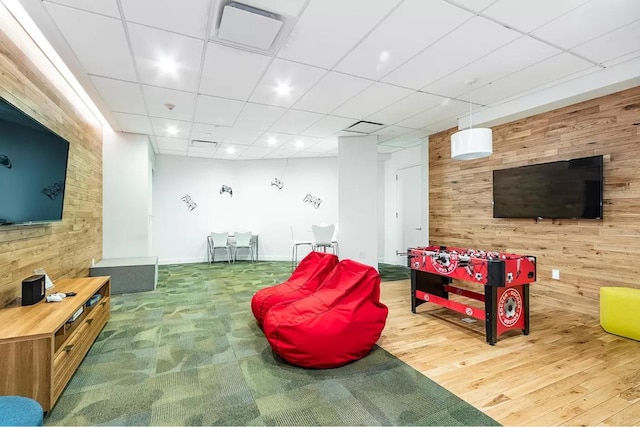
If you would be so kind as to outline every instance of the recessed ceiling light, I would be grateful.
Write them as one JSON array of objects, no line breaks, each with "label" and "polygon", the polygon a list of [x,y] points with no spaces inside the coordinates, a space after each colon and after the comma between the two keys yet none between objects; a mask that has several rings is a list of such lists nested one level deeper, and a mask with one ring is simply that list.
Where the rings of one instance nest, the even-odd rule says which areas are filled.
[{"label": "recessed ceiling light", "polygon": [[390,52],[386,50],[384,51],[382,51],[379,55],[379,61],[382,62],[387,62],[390,57]]},{"label": "recessed ceiling light", "polygon": [[171,125],[166,128],[166,130],[167,134],[172,135],[172,136],[177,134],[178,133],[178,129],[176,126],[172,125]]},{"label": "recessed ceiling light", "polygon": [[166,74],[176,74],[176,73],[178,69],[178,65],[173,58],[165,57],[161,57],[157,62],[157,64],[161,71]]},{"label": "recessed ceiling light", "polygon": [[287,96],[291,93],[292,89],[287,83],[280,83],[275,89],[276,93],[280,96]]},{"label": "recessed ceiling light", "polygon": [[277,140],[276,138],[272,136],[273,137],[269,137],[267,141],[270,146],[275,146],[277,142]]},{"label": "recessed ceiling light", "polygon": [[234,154],[236,150],[235,149],[234,147],[227,147],[226,150],[227,154]]},{"label": "recessed ceiling light", "polygon": [[295,144],[296,148],[300,149],[304,147],[304,144],[302,140],[296,140],[296,143]]}]

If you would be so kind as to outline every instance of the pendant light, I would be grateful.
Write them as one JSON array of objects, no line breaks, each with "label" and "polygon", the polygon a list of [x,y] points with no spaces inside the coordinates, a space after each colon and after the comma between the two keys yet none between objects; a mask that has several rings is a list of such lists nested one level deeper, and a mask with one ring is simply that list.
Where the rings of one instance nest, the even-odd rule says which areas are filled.
[{"label": "pendant light", "polygon": [[[492,154],[492,130],[489,128],[472,128],[472,111],[471,94],[469,97],[469,129],[459,131],[451,135],[451,156],[452,160],[471,160],[486,157]],[[473,79],[464,83],[469,85],[473,84],[477,80]]]}]

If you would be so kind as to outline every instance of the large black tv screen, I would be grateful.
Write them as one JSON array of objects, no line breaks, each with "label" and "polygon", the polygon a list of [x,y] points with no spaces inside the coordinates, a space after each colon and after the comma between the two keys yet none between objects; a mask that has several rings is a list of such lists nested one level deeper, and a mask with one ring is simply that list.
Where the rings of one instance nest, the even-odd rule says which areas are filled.
[{"label": "large black tv screen", "polygon": [[62,220],[69,146],[68,142],[0,97],[0,225],[44,223]]},{"label": "large black tv screen", "polygon": [[588,157],[493,171],[493,218],[499,218],[599,219],[603,218],[603,156]]}]

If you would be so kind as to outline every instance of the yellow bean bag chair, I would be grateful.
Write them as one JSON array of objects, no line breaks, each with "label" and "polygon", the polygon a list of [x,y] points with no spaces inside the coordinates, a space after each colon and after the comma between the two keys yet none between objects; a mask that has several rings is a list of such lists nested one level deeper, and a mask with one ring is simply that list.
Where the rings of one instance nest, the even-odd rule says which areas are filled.
[{"label": "yellow bean bag chair", "polygon": [[640,289],[624,287],[600,287],[600,323],[603,329],[612,334],[618,335],[640,341]]}]

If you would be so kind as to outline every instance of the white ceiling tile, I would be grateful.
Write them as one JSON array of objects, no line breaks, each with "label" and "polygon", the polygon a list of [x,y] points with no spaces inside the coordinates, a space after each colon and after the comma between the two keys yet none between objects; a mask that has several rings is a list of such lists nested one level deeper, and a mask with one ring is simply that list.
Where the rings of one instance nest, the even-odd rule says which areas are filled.
[{"label": "white ceiling tile", "polygon": [[[185,139],[189,137],[191,130],[192,123],[187,121],[181,121],[164,118],[150,117],[152,127],[154,131],[154,135],[159,137],[180,138]],[[167,129],[173,127],[178,131],[174,134],[168,134]]]},{"label": "white ceiling tile", "polygon": [[105,15],[116,18],[120,18],[120,14],[118,8],[116,0],[47,0],[42,3],[56,3],[87,11]]},{"label": "white ceiling tile", "polygon": [[244,128],[265,131],[271,127],[287,110],[285,108],[251,103],[246,103],[233,126],[237,128]]},{"label": "white ceiling tile", "polygon": [[355,118],[359,118],[368,116],[411,94],[410,90],[403,88],[382,83],[376,83],[369,87],[350,100],[343,104],[332,112],[332,115]]},{"label": "white ceiling tile", "polygon": [[580,45],[572,49],[572,51],[586,58],[598,63],[605,63],[611,60],[640,50],[640,20],[637,21]]},{"label": "white ceiling tile", "polygon": [[631,61],[636,60],[640,58],[640,49],[638,50],[630,53],[605,62],[605,63],[601,64],[606,67],[611,67],[625,63]]},{"label": "white ceiling tile", "polygon": [[298,137],[293,138],[279,147],[281,149],[296,151],[298,152],[307,150],[322,140],[322,138],[318,138],[297,136]]},{"label": "white ceiling tile", "polygon": [[320,114],[300,111],[296,110],[288,110],[269,130],[272,132],[276,132],[294,134],[298,134],[308,128],[324,116]]},{"label": "white ceiling tile", "polygon": [[[570,49],[576,46],[636,20],[640,19],[640,1],[634,0],[592,0],[587,3],[544,25],[532,32],[535,36],[566,49]],[[586,27],[590,31],[584,31]]]},{"label": "white ceiling tile", "polygon": [[55,21],[64,37],[87,73],[131,81],[137,81],[134,65],[130,53],[122,22],[120,20],[51,3],[46,3],[47,10]]},{"label": "white ceiling tile", "polygon": [[159,149],[162,150],[170,150],[179,151],[187,149],[188,141],[187,139],[175,138],[156,136],[155,139]]},{"label": "white ceiling tile", "polygon": [[123,132],[146,134],[154,134],[148,116],[144,115],[136,115],[132,114],[112,112],[114,118],[117,122]]},{"label": "white ceiling tile", "polygon": [[339,0],[311,0],[299,19],[290,36],[278,53],[279,57],[306,64],[327,68],[331,68],[369,32],[394,7],[398,4],[400,0],[378,0],[373,2],[368,0],[352,0],[346,2]]},{"label": "white ceiling tile", "polygon": [[199,38],[204,38],[206,34],[207,19],[209,15],[209,8],[211,4],[211,0],[191,0],[187,1],[163,0],[120,0],[123,8],[125,20],[164,29],[170,31]]},{"label": "white ceiling tile", "polygon": [[141,90],[139,84],[118,80],[95,76],[91,76],[91,80],[109,109],[114,112],[120,112],[136,114],[147,114]]},{"label": "white ceiling tile", "polygon": [[475,12],[479,12],[485,9],[497,0],[447,0],[453,3],[459,5],[463,7],[474,11]]},{"label": "white ceiling tile", "polygon": [[441,0],[406,0],[352,51],[336,66],[335,70],[375,80],[379,79],[467,20],[473,17],[473,14]]},{"label": "white ceiling tile", "polygon": [[294,108],[301,110],[327,114],[375,82],[341,73],[329,72],[308,92],[295,103]]},{"label": "white ceiling tile", "polygon": [[415,92],[408,96],[371,115],[367,116],[365,120],[379,123],[392,124],[405,119],[413,115],[418,111],[423,111],[440,104],[443,100],[443,97],[425,93]]},{"label": "white ceiling tile", "polygon": [[266,132],[252,144],[254,145],[252,146],[267,147],[273,150],[278,147],[295,137],[295,135],[282,133],[272,132]]},{"label": "white ceiling tile", "polygon": [[342,130],[354,124],[353,119],[331,116],[326,116],[302,132],[303,136],[319,137],[324,138],[333,135]]},{"label": "white ceiling tile", "polygon": [[439,105],[423,112],[417,114],[407,119],[397,123],[397,125],[410,128],[419,129],[427,127],[431,123],[461,115],[469,109],[469,103],[452,99],[448,102]]},{"label": "white ceiling tile", "polygon": [[488,85],[473,90],[470,94],[473,102],[486,105],[493,103],[501,99],[510,97],[538,86],[546,84],[562,77],[570,75],[592,67],[592,64],[575,56],[568,53],[562,53],[560,54],[522,70],[495,81]]},{"label": "white ceiling tile", "polygon": [[[141,82],[146,84],[193,92],[196,92],[200,75],[203,46],[203,41],[189,37],[136,24],[129,23],[128,26],[131,43]],[[158,61],[168,58],[177,64],[177,69],[174,73],[163,71],[158,65]]]},{"label": "white ceiling tile", "polygon": [[232,126],[243,107],[245,103],[241,101],[203,95],[198,95],[197,98],[195,117],[196,122],[226,126]]},{"label": "white ceiling tile", "polygon": [[[381,80],[383,81],[415,89],[420,89],[432,83],[517,38],[521,35],[515,31],[481,17],[475,17],[444,37],[421,53]],[[447,58],[441,61],[437,58]]]},{"label": "white ceiling tile", "polygon": [[[527,36],[523,36],[466,66],[423,88],[425,92],[435,93],[452,98],[457,97],[472,90],[473,86],[478,87],[492,82],[504,76],[551,57],[561,52],[560,50]],[[474,86],[465,83],[471,80],[475,80]]]},{"label": "white ceiling tile", "polygon": [[511,27],[527,33],[556,18],[589,1],[590,0],[538,0],[534,1],[528,0],[499,0],[494,3],[483,11],[483,15],[488,16]]},{"label": "white ceiling tile", "polygon": [[249,97],[266,69],[271,59],[270,57],[208,42],[200,88],[200,93],[246,101]]},{"label": "white ceiling tile", "polygon": [[[316,83],[317,83],[327,71],[322,69],[276,58],[270,65],[250,97],[250,101],[260,103],[284,107],[290,107]],[[287,85],[291,88],[291,92],[286,95],[279,95],[276,90],[278,86],[283,84]]]},{"label": "white ceiling tile", "polygon": [[250,145],[259,138],[262,134],[262,132],[253,130],[234,128],[222,128],[221,130],[225,132],[224,143],[230,143],[236,145]]},{"label": "white ceiling tile", "polygon": [[[163,88],[152,86],[143,85],[143,92],[148,110],[151,116],[167,118],[171,119],[189,121],[193,119],[196,99],[196,95],[192,93]],[[175,107],[171,109],[164,104],[170,104]]]}]

